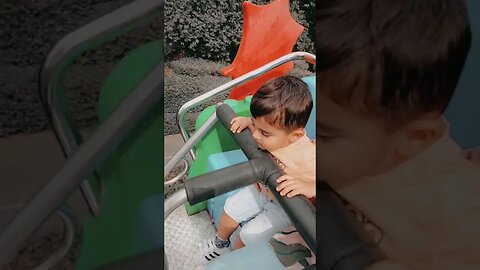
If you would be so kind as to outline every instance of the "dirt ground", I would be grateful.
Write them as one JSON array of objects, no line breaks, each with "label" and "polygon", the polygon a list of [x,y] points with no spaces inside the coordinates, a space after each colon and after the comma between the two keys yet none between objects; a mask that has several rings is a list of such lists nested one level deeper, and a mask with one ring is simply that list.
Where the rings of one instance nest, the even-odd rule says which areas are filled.
[{"label": "dirt ground", "polygon": [[[132,1],[130,0],[26,0],[22,1],[12,0],[2,0],[0,4],[0,137],[9,136],[22,133],[35,133],[48,128],[47,120],[40,103],[37,87],[37,78],[40,67],[50,50],[63,36],[89,22]],[[107,44],[96,50],[86,53],[74,62],[67,74],[65,82],[65,88],[72,102],[72,106],[81,127],[89,127],[96,123],[98,91],[115,62],[122,58],[128,51],[146,42],[159,39],[163,31],[160,27],[160,20],[156,20],[150,24],[133,31]]]}]

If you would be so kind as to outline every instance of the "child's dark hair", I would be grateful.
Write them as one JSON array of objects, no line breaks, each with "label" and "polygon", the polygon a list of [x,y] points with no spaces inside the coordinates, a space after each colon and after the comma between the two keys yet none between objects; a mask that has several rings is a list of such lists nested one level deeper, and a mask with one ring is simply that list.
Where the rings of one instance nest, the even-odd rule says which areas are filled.
[{"label": "child's dark hair", "polygon": [[250,109],[251,113],[254,118],[260,117],[264,117],[265,121],[271,125],[284,128],[287,130],[293,130],[297,128],[304,128],[309,118],[313,105],[312,96],[306,83],[302,80],[296,77],[290,76],[283,76],[271,80],[264,84],[254,95],[251,102]]},{"label": "child's dark hair", "polygon": [[368,116],[378,116],[387,122],[399,126],[425,113],[436,111],[442,113],[449,103],[459,80],[471,43],[470,25],[465,4],[462,0],[330,0],[317,2],[316,36],[317,76],[317,86],[320,92],[337,104]]}]

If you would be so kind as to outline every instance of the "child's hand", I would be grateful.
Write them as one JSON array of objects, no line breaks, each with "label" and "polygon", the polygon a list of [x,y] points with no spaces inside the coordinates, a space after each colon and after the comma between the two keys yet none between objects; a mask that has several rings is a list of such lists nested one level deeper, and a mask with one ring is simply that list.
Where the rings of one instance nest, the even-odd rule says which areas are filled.
[{"label": "child's hand", "polygon": [[315,197],[316,195],[315,182],[309,182],[302,180],[294,178],[288,175],[283,175],[276,180],[279,184],[276,189],[283,196],[287,195],[288,198],[301,194],[309,198]]},{"label": "child's hand", "polygon": [[231,125],[231,129],[232,133],[239,133],[249,126],[251,123],[251,119],[247,117],[234,117],[230,123]]}]

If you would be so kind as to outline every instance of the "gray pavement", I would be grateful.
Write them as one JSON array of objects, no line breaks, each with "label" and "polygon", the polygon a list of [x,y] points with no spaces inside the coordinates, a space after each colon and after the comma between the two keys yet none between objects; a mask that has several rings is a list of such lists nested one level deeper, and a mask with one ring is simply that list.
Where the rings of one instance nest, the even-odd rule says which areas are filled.
[{"label": "gray pavement", "polygon": [[[17,135],[0,139],[0,232],[5,228],[14,216],[38,191],[56,172],[63,164],[65,160],[53,133],[47,131],[31,134]],[[31,269],[49,255],[59,243],[63,227],[59,218],[54,213],[30,238],[19,256],[12,265],[10,269]],[[67,200],[81,223],[87,217],[88,211],[78,190],[77,191]],[[73,269],[73,255],[64,261],[61,269]],[[72,254],[77,252],[78,244],[71,250]]]}]

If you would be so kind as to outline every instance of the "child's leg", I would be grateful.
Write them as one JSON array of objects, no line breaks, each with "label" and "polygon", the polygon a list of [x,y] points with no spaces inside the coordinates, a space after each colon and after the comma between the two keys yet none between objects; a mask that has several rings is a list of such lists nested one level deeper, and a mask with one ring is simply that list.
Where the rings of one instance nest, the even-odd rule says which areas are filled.
[{"label": "child's leg", "polygon": [[226,200],[223,212],[219,221],[217,234],[214,239],[210,239],[200,243],[201,256],[199,258],[199,262],[209,262],[226,253],[231,250],[230,242],[229,238],[241,222],[249,220],[263,210],[263,206],[266,202],[256,188],[252,185],[242,189]]},{"label": "child's leg", "polygon": [[235,244],[233,248],[233,250],[236,250],[241,248],[245,246],[245,244],[241,238],[240,235],[238,235],[236,241],[235,239]]},{"label": "child's leg", "polygon": [[237,244],[234,246],[240,248],[242,244],[249,245],[253,243],[266,241],[270,240],[273,235],[278,232],[292,225],[291,221],[282,208],[277,204],[272,202],[268,202],[264,207],[264,211],[256,216],[256,217],[243,226],[240,232],[239,237],[241,241],[238,245]]},{"label": "child's leg", "polygon": [[223,212],[220,218],[218,226],[218,237],[225,240],[228,240],[232,233],[235,231],[239,224],[238,222],[224,212]]},{"label": "child's leg", "polygon": [[218,226],[218,236],[223,239],[229,239],[240,223],[249,220],[264,210],[264,205],[269,201],[258,191],[254,185],[252,185],[244,188],[226,200],[224,207],[224,211],[221,216]]}]

